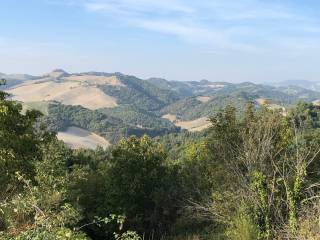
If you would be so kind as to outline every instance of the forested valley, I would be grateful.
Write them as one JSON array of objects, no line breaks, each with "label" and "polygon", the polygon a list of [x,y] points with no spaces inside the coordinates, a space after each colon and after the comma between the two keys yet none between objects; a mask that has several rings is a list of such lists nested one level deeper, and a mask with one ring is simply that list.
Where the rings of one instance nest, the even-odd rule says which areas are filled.
[{"label": "forested valley", "polygon": [[299,103],[285,114],[279,111],[261,107],[257,108],[249,102],[245,110],[240,113],[234,106],[228,106],[216,112],[210,119],[211,127],[199,133],[180,132],[152,138],[147,136],[139,137],[132,136],[121,140],[107,149],[99,148],[92,150],[81,149],[73,150],[57,139],[56,134],[48,129],[41,117],[41,112],[29,110],[22,114],[22,105],[9,99],[6,93],[0,91],[0,239],[9,240],[17,239],[22,240],[37,239],[41,240],[70,239],[80,240],[89,239],[145,240],[226,239],[236,240],[299,239],[320,239],[319,215],[320,211],[320,108],[310,103]]}]

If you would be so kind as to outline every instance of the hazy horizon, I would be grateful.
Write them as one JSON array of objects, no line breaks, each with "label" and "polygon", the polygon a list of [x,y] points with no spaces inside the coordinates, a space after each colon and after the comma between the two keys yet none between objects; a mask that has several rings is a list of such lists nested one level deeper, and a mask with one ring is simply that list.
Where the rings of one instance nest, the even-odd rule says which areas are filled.
[{"label": "hazy horizon", "polygon": [[13,1],[5,0],[0,3],[2,11],[0,42],[0,72],[39,75],[49,72],[53,69],[62,68],[69,72],[86,72],[90,71],[109,72],[120,72],[142,78],[158,77],[173,80],[185,81],[207,79],[211,81],[240,82],[247,81],[261,83],[300,79],[318,82],[320,78],[320,72],[317,59],[320,54],[320,29],[318,12],[320,8],[320,2],[313,0],[300,1],[256,0],[203,0],[199,1],[183,0],[77,0],[45,0]]},{"label": "hazy horizon", "polygon": [[58,70],[62,70],[69,74],[77,74],[88,73],[92,72],[92,73],[96,72],[109,74],[113,74],[118,73],[126,75],[133,76],[137,77],[141,79],[146,80],[154,78],[164,79],[170,81],[182,81],[180,82],[187,81],[194,81],[198,82],[203,81],[218,82],[239,83],[249,82],[257,84],[271,84],[271,85],[279,83],[290,82],[295,83],[293,82],[302,81],[316,83],[320,82],[318,81],[314,81],[306,79],[287,79],[276,81],[261,82],[255,81],[221,81],[209,79],[197,79],[189,80],[173,79],[169,79],[159,76],[153,76],[145,78],[140,76],[131,74],[130,73],[115,71],[117,72],[97,71],[85,71],[71,72],[61,68],[56,68],[44,73],[35,74],[25,73],[16,73],[18,72],[12,73],[6,73],[0,70],[0,74],[4,74],[9,76],[16,75],[20,75],[24,74],[29,75],[33,77],[41,77],[54,71]]}]

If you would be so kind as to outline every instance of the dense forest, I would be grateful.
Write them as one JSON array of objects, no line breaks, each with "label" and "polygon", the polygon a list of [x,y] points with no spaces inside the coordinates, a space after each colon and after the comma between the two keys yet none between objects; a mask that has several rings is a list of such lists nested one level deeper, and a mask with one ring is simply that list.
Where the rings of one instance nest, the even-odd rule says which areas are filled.
[{"label": "dense forest", "polygon": [[[319,215],[320,211],[319,193],[320,181],[320,107],[307,103],[300,103],[286,114],[262,108],[256,109],[253,103],[248,103],[246,109],[240,113],[232,105],[216,111],[210,119],[211,127],[200,133],[174,133],[153,138],[147,136],[123,138],[107,149],[85,150],[71,150],[62,142],[57,140],[56,133],[48,129],[47,122],[41,120],[41,113],[33,110],[22,111],[21,104],[7,99],[7,94],[0,91],[0,239],[39,240],[71,239],[80,240],[90,239],[94,240],[111,239],[123,240],[156,239],[180,240],[217,239],[245,240],[292,239],[320,239]],[[80,109],[87,118],[99,118],[101,113],[88,116],[84,109]],[[64,122],[63,114],[59,114],[62,126]],[[99,128],[98,124],[89,128]],[[116,124],[111,117],[110,122]]]}]

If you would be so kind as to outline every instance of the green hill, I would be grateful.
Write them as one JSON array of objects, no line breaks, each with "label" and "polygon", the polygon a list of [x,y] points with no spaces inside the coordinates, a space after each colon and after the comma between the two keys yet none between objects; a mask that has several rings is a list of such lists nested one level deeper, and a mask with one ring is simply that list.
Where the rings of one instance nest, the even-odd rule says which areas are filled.
[{"label": "green hill", "polygon": [[170,81],[159,78],[152,78],[145,80],[133,76],[120,73],[88,72],[71,74],[59,69],[38,77],[23,74],[11,75],[1,74],[0,76],[7,79],[8,83],[5,88],[11,94],[11,98],[24,103],[25,110],[33,108],[40,110],[46,115],[45,120],[53,131],[64,131],[69,127],[75,126],[102,136],[113,142],[122,137],[134,134],[139,136],[146,134],[153,136],[179,132],[184,128],[189,130],[200,131],[207,126],[206,118],[214,115],[219,109],[224,108],[228,105],[234,105],[240,113],[248,102],[253,102],[258,109],[263,105],[271,109],[279,109],[283,111],[300,101],[313,102],[320,99],[320,93],[300,86],[271,86],[247,82],[241,83],[211,82],[207,80],[195,81]]}]

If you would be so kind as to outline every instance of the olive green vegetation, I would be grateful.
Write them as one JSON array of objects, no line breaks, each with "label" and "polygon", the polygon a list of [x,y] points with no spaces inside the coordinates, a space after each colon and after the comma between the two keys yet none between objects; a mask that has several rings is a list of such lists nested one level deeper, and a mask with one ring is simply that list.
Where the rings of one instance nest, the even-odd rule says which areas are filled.
[{"label": "olive green vegetation", "polygon": [[178,119],[187,120],[193,120],[198,118],[210,116],[214,114],[222,108],[224,108],[229,105],[234,106],[241,111],[245,108],[246,104],[251,101],[254,101],[254,97],[249,96],[245,93],[239,93],[233,96],[227,95],[217,97],[213,97],[207,102],[202,102],[197,99],[197,97],[192,97],[180,100],[164,108],[160,111],[163,115],[169,113],[175,115]]},{"label": "olive green vegetation", "polygon": [[[45,116],[44,121],[50,130],[59,131],[63,131],[70,126],[75,126],[89,130],[107,138],[110,142],[115,143],[123,137],[134,135],[139,136],[146,134],[153,137],[170,133],[179,132],[181,129],[175,126],[167,120],[155,117],[152,113],[146,113],[133,110],[128,106],[124,106],[112,109],[89,110],[80,106],[75,106],[65,105],[58,103],[48,105],[48,116]],[[144,126],[138,126],[142,124]]]},{"label": "olive green vegetation", "polygon": [[175,127],[173,123],[166,119],[164,119],[152,112],[142,110],[138,108],[133,107],[129,105],[121,105],[119,106],[120,107],[99,109],[99,111],[105,114],[106,115],[112,116],[116,118],[122,119],[123,122],[129,126],[136,126],[134,127],[140,126],[140,128],[151,129],[159,129],[161,128],[174,129]]},{"label": "olive green vegetation", "polygon": [[[229,105],[235,106],[238,110],[243,111],[248,101],[249,102],[256,102],[256,99],[261,98],[271,100],[271,102],[287,108],[297,104],[302,99],[307,102],[311,102],[320,98],[320,92],[310,90],[296,86],[291,86],[275,87],[247,82],[237,84],[233,84],[224,82],[211,82],[204,80],[197,82],[189,82],[167,81],[163,79],[151,79],[148,81],[160,88],[167,90],[176,91],[177,95],[181,96],[179,100],[167,105],[160,110],[161,115],[169,113],[175,115],[180,119],[185,120],[191,120],[202,117],[206,117],[215,114],[216,111]],[[197,100],[197,96],[209,96],[211,99],[207,102],[202,102]],[[209,87],[218,85],[223,86],[222,88]]]},{"label": "olive green vegetation", "polygon": [[158,110],[167,105],[179,100],[182,97],[172,91],[165,89],[159,88],[152,84],[147,81],[142,80],[133,76],[124,75],[119,73],[114,74],[125,87],[119,86],[101,86],[101,88],[105,93],[118,99],[118,104],[127,104],[133,107],[138,108],[142,110],[149,111],[153,111]]},{"label": "olive green vegetation", "polygon": [[55,112],[57,118],[41,120],[41,112],[29,110],[22,114],[22,105],[6,99],[7,95],[0,91],[0,239],[42,240],[69,239],[120,239],[132,240],[147,239],[166,239],[170,240],[189,239],[263,239],[320,239],[319,217],[320,207],[319,199],[320,161],[319,153],[320,133],[320,108],[309,103],[300,103],[285,116],[278,112],[262,108],[258,110],[250,103],[240,115],[233,106],[227,106],[210,118],[211,128],[201,133],[172,133],[152,139],[148,136],[123,138],[107,149],[85,150],[72,150],[56,139],[56,134],[48,129],[47,124],[55,124],[56,130],[67,126],[66,119],[76,125],[99,131],[105,131],[117,125],[117,119],[100,112],[60,105],[55,105],[62,113]]},{"label": "olive green vegetation", "polygon": [[23,113],[24,113],[28,110],[37,110],[41,112],[42,114],[46,115],[50,114],[48,112],[49,103],[47,102],[29,102],[25,103],[22,103],[23,109]]}]

